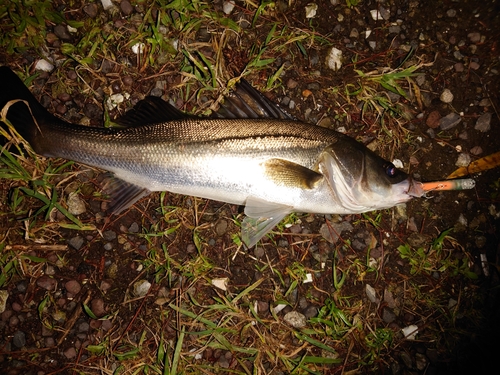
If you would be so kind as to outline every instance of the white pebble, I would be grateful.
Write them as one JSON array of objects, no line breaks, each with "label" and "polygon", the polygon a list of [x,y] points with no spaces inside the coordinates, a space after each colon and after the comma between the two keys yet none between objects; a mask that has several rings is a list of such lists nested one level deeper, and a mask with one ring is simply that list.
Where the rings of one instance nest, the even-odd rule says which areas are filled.
[{"label": "white pebble", "polygon": [[404,167],[404,166],[403,162],[399,159],[394,159],[392,162],[395,167],[399,169],[403,169]]},{"label": "white pebble", "polygon": [[131,48],[134,54],[142,54],[145,48],[145,44],[141,42],[134,44]]},{"label": "white pebble", "polygon": [[335,71],[339,71],[342,66],[342,51],[334,47],[332,47],[327,57],[326,62],[327,66],[331,69]]},{"label": "white pebble", "polygon": [[41,71],[50,72],[54,69],[54,65],[48,61],[44,59],[40,59],[42,60],[38,60],[35,66],[35,70]]},{"label": "white pebble", "polygon": [[409,340],[415,340],[416,336],[418,333],[418,326],[414,325],[410,325],[408,326],[403,328],[402,331],[405,338]]},{"label": "white pebble", "polygon": [[447,103],[447,104],[452,102],[454,98],[454,96],[449,89],[444,89],[440,96],[440,100],[445,103]]},{"label": "white pebble", "polygon": [[226,14],[230,14],[233,10],[235,6],[235,5],[234,1],[230,0],[231,1],[224,1],[223,6],[223,12]]},{"label": "white pebble", "polygon": [[314,3],[310,3],[305,7],[306,17],[307,19],[314,18],[316,15],[318,7],[318,5]]},{"label": "white pebble", "polygon": [[370,10],[370,12],[372,19],[376,21],[378,20],[382,20],[383,18],[380,12],[378,11],[380,10]]},{"label": "white pebble", "polygon": [[458,161],[454,164],[458,167],[467,167],[471,162],[471,156],[467,153],[460,153],[457,160]]},{"label": "white pebble", "polygon": [[212,285],[219,289],[224,290],[222,291],[227,291],[228,278],[221,278],[217,279],[212,279]]},{"label": "white pebble", "polygon": [[101,0],[101,3],[104,9],[104,10],[108,10],[112,8],[114,6],[111,0]]}]

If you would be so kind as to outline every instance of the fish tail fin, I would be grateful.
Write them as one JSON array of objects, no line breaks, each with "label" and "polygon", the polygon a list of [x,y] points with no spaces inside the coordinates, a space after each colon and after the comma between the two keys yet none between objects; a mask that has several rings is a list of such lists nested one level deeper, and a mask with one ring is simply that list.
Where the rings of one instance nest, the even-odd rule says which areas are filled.
[{"label": "fish tail fin", "polygon": [[0,121],[4,122],[5,117],[11,123],[14,128],[32,147],[35,152],[42,155],[46,153],[43,146],[43,142],[40,142],[40,136],[43,136],[43,131],[51,121],[63,122],[49,113],[37,100],[21,80],[9,67],[3,66],[0,69],[0,80],[2,87],[0,91]]}]

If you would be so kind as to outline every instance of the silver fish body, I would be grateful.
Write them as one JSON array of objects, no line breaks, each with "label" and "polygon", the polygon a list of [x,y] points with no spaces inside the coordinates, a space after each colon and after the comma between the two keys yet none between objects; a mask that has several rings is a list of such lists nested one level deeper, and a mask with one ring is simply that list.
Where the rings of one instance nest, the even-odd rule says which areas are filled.
[{"label": "silver fish body", "polygon": [[[40,105],[24,86],[0,102],[2,106],[10,99],[23,99],[29,104],[30,114],[24,101],[12,104],[6,117],[39,155],[65,158],[112,172],[127,188],[115,194],[114,212],[118,212],[151,191],[164,191],[201,197],[245,206],[246,217],[242,226],[242,239],[250,248],[290,212],[333,213],[343,214],[363,212],[391,207],[424,193],[406,175],[353,139],[332,130],[289,119],[259,118],[201,118],[185,115],[158,98],[148,98],[127,114],[121,122],[132,126],[125,128],[94,128],[67,123],[51,115]],[[0,76],[15,81],[12,71],[0,67]]]}]

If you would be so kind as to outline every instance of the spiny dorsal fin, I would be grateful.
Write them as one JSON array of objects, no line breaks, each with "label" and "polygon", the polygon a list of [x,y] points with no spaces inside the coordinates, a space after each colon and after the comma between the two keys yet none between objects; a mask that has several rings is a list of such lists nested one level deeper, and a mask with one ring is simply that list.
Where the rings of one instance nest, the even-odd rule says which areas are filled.
[{"label": "spiny dorsal fin", "polygon": [[224,102],[220,104],[220,108],[214,113],[214,116],[220,118],[265,118],[282,119],[295,120],[295,118],[286,112],[254,88],[245,80],[241,79],[236,85],[234,89],[229,95],[224,98]]},{"label": "spiny dorsal fin", "polygon": [[186,114],[160,98],[152,96],[149,96],[140,101],[130,110],[124,115],[113,122],[125,127],[134,127],[159,123],[160,123],[194,117]]}]

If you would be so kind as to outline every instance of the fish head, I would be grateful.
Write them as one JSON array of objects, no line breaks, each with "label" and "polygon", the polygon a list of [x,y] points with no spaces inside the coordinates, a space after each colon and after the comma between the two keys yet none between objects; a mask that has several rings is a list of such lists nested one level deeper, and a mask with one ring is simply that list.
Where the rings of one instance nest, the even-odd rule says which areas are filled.
[{"label": "fish head", "polygon": [[406,202],[413,198],[424,194],[420,183],[411,179],[407,174],[396,168],[394,164],[382,158],[357,141],[348,137],[343,137],[329,147],[323,154],[320,170],[324,174],[340,205],[344,207],[346,212],[357,213],[393,207],[398,204]]}]

